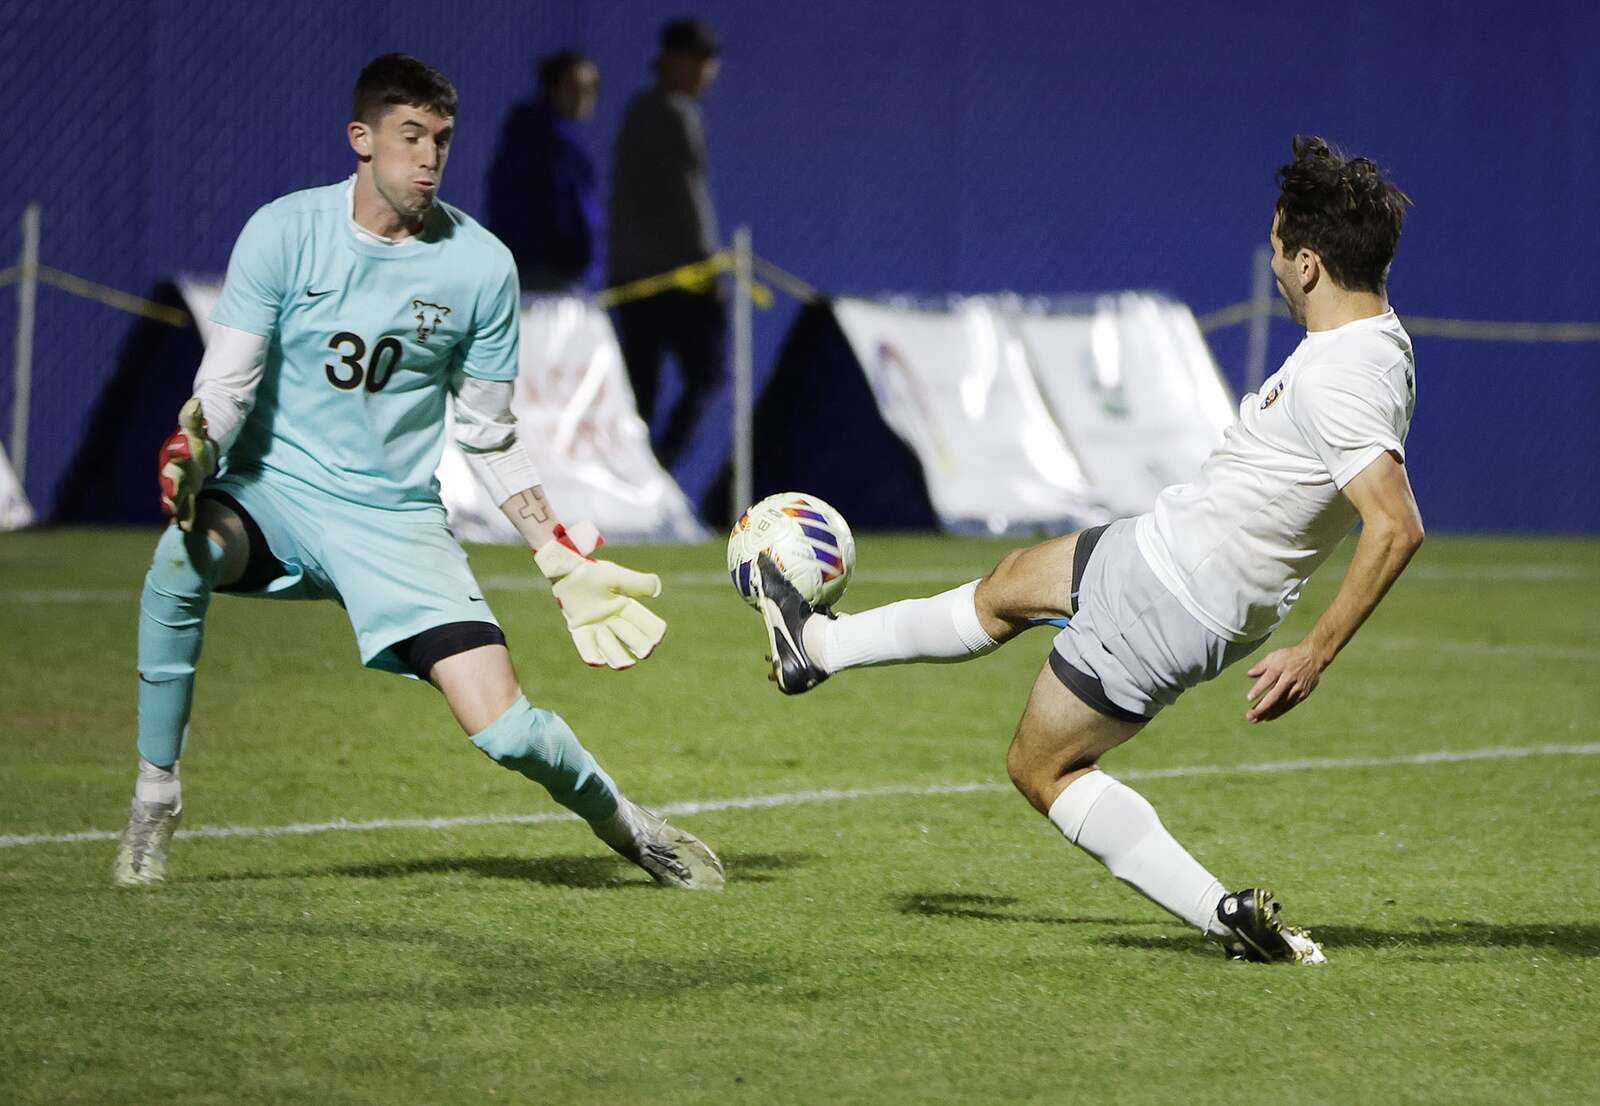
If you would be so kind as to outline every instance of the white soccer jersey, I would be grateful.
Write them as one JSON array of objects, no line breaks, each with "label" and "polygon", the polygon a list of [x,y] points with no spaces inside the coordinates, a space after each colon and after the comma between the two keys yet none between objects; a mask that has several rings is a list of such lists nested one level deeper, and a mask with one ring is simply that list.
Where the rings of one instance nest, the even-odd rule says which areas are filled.
[{"label": "white soccer jersey", "polygon": [[1198,621],[1229,641],[1252,641],[1266,636],[1281,623],[1314,570],[1324,562],[1360,517],[1340,490],[1386,450],[1401,455],[1415,404],[1415,367],[1411,341],[1394,313],[1390,311],[1330,330],[1309,333],[1277,373],[1241,402],[1240,415],[1192,482],[1164,489],[1152,512],[1137,519],[1138,546],[1154,572]]}]

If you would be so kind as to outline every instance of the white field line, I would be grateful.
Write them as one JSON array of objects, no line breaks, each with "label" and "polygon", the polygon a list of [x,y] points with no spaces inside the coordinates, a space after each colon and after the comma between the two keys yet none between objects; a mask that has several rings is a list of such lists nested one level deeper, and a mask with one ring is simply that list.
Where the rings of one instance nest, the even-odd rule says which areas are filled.
[{"label": "white field line", "polygon": [[[1407,570],[1406,579],[1430,581],[1572,583],[1600,579],[1600,572],[1578,565],[1553,565],[1534,562],[1487,565],[1420,565]],[[978,577],[992,567],[986,561],[942,569],[886,569],[863,572],[854,579],[857,585],[922,585],[953,584]],[[82,589],[29,589],[0,593],[0,605],[15,603],[20,605],[67,604],[132,601],[138,591],[127,588],[86,588]],[[666,587],[693,589],[719,589],[732,587],[726,574],[721,572],[670,572],[661,574]],[[480,585],[491,590],[516,591],[540,590],[548,586],[531,570],[525,574],[480,577]]]},{"label": "white field line", "polygon": [[[1395,756],[1338,758],[1313,758],[1232,765],[1196,765],[1151,769],[1129,769],[1117,772],[1119,779],[1136,780],[1265,775],[1307,771],[1332,771],[1382,767],[1415,766],[1521,759],[1542,756],[1600,756],[1599,742],[1583,744],[1548,744],[1520,747],[1501,746],[1462,750],[1444,750]],[[530,814],[331,821],[270,826],[202,826],[178,831],[184,838],[238,838],[295,836],[334,832],[364,832],[397,829],[446,829],[464,827],[537,824],[578,820],[568,812],[545,812]],[[652,808],[665,815],[689,815],[734,810],[753,810],[806,804],[897,797],[923,797],[1011,791],[1009,784],[981,782],[937,785],[895,785],[854,789],[821,789],[723,799],[666,803]],[[0,835],[0,849],[116,840],[119,834],[110,830],[57,834]]]}]

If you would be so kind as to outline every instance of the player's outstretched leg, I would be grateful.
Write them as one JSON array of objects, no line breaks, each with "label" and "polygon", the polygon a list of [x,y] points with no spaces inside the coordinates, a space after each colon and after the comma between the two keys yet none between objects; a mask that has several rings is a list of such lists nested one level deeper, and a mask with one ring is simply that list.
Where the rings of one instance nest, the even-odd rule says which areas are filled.
[{"label": "player's outstretched leg", "polygon": [[782,574],[767,553],[758,554],[753,586],[767,630],[773,681],[787,694],[799,694],[816,686],[834,672],[852,667],[912,662],[954,662],[985,654],[998,647],[999,641],[986,632],[978,616],[975,600],[980,581],[973,581],[936,596],[902,601],[852,615],[815,610]]},{"label": "player's outstretched leg", "polygon": [[930,597],[900,601],[854,614],[814,611],[765,554],[758,556],[755,589],[766,626],[774,680],[788,695],[807,691],[834,673],[848,668],[918,662],[951,663],[985,655],[1024,630],[1043,621],[1068,617],[1072,612],[1071,598],[1077,533],[1008,554],[988,576]]},{"label": "player's outstretched leg", "polygon": [[229,567],[226,551],[230,530],[213,515],[212,526],[198,525],[190,533],[170,525],[159,541],[142,590],[138,636],[138,747],[140,760],[129,822],[120,840],[113,866],[113,882],[124,887],[158,883],[166,879],[170,842],[183,814],[178,764],[187,734],[197,660],[201,651],[204,618],[213,590]]},{"label": "player's outstretched leg", "polygon": [[1099,758],[1137,733],[1145,723],[1123,721],[1099,714],[1067,689],[1048,665],[1039,676],[1008,754],[1008,770],[1016,787],[1070,841],[1105,865],[1113,875],[1179,918],[1222,943],[1229,958],[1314,964],[1326,962],[1319,947],[1305,934],[1281,923],[1278,903],[1267,890],[1251,890],[1229,894],[1221,882],[1189,854],[1166,828],[1152,806],[1142,795],[1098,768]]},{"label": "player's outstretched leg", "polygon": [[586,821],[596,836],[621,855],[639,865],[661,885],[690,890],[717,890],[725,883],[721,862],[703,842],[628,799],[558,714],[532,706],[518,688],[507,650],[501,645],[486,645],[442,659],[431,667],[430,680],[439,687],[474,744],[497,763],[542,785],[554,800]]},{"label": "player's outstretched leg", "polygon": [[556,713],[534,707],[522,696],[488,728],[472,736],[472,741],[497,763],[543,785],[556,801],[584,819],[605,843],[646,870],[659,884],[694,890],[718,889],[723,885],[723,867],[713,852],[695,837],[676,828],[628,799],[581,744],[567,723]]}]

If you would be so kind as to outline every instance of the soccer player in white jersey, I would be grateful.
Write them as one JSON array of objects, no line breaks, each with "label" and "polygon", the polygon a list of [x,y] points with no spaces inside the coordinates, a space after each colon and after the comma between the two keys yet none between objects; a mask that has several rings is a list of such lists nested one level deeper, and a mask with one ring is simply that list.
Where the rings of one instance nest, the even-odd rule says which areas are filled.
[{"label": "soccer player in white jersey", "polygon": [[521,692],[501,631],[448,527],[434,476],[443,445],[447,393],[454,397],[455,435],[475,473],[534,551],[584,662],[623,670],[652,653],[666,624],[637,600],[659,594],[659,578],[589,558],[596,536],[560,526],[517,434],[510,405],[518,366],[518,280],[509,250],[471,218],[437,198],[454,126],[458,96],[446,77],[417,59],[393,54],[374,59],[358,76],[348,139],[358,161],[351,179],[281,197],[252,216],[235,246],[194,392],[161,452],[161,500],[174,522],[162,535],[145,582],[139,624],[138,772],[131,816],[114,861],[114,882],[127,886],[161,883],[182,809],[179,775],[205,615],[213,591],[277,598],[329,598],[347,609],[365,665],[431,681],[473,742],[496,762],[543,785],[611,847],[667,886],[712,890],[723,884],[722,864],[702,843],[628,800],[558,714],[532,706]]},{"label": "soccer player in white jersey", "polygon": [[1230,892],[1170,835],[1147,800],[1098,767],[1103,755],[1129,739],[1183,692],[1253,652],[1282,621],[1307,581],[1359,519],[1363,528],[1337,596],[1302,640],[1271,651],[1249,667],[1248,722],[1273,720],[1302,702],[1398,577],[1424,538],[1404,463],[1404,445],[1415,401],[1412,343],[1387,302],[1386,283],[1408,200],[1368,159],[1345,157],[1318,138],[1296,138],[1293,163],[1283,167],[1270,238],[1278,290],[1307,337],[1258,393],[1245,396],[1238,418],[1192,482],[1164,490],[1151,513],[1078,532],[1006,556],[990,575],[947,592],[845,616],[813,611],[763,554],[758,587],[776,681],[784,692],[797,693],[846,668],[918,661],[959,661],[987,653],[1040,621],[1069,618],[1034,686],[1008,752],[1013,784],[1063,835],[1166,910],[1219,940],[1232,959],[1321,963],[1326,957],[1308,934],[1283,924],[1276,899],[1265,888]]}]

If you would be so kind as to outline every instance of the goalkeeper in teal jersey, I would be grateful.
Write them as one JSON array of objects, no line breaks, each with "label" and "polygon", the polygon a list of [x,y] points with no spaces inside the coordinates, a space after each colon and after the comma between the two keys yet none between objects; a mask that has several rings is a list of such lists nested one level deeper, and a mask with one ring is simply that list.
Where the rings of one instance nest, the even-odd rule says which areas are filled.
[{"label": "goalkeeper in teal jersey", "polygon": [[358,165],[348,181],[288,195],[256,211],[237,240],[195,388],[159,458],[163,507],[175,519],[160,539],[142,594],[139,628],[138,772],[131,816],[114,861],[114,882],[127,886],[161,883],[182,807],[179,773],[206,613],[213,592],[288,599],[331,599],[346,608],[367,666],[426,679],[440,690],[471,741],[496,762],[541,784],[608,844],[664,885],[709,890],[722,886],[722,865],[704,844],[628,800],[558,714],[532,706],[521,692],[504,639],[447,524],[434,477],[446,430],[446,393],[454,397],[455,435],[475,473],[533,549],[585,663],[621,670],[650,655],[666,625],[637,600],[659,594],[659,578],[590,558],[597,535],[570,534],[558,523],[517,435],[510,405],[518,364],[518,280],[509,250],[472,219],[436,198],[457,111],[457,94],[444,75],[412,57],[385,54],[365,67],[357,82],[348,138]]}]

